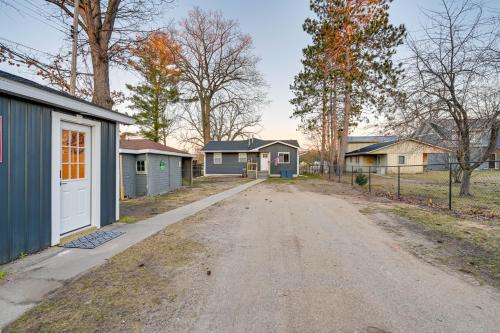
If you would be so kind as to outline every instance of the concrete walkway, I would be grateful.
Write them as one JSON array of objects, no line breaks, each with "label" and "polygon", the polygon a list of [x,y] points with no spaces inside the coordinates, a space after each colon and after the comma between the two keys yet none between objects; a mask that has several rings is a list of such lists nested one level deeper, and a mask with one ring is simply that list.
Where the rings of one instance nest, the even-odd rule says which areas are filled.
[{"label": "concrete walkway", "polygon": [[134,224],[123,224],[119,223],[104,227],[102,230],[109,230],[124,231],[125,234],[92,250],[80,249],[69,249],[57,247],[50,248],[42,252],[2,267],[8,274],[8,281],[0,286],[0,328],[16,319],[42,299],[47,293],[61,286],[65,280],[74,278],[88,270],[104,263],[109,258],[123,251],[133,245],[158,232],[168,226],[194,214],[216,203],[243,191],[263,181],[263,179],[258,179],[225,191]]}]

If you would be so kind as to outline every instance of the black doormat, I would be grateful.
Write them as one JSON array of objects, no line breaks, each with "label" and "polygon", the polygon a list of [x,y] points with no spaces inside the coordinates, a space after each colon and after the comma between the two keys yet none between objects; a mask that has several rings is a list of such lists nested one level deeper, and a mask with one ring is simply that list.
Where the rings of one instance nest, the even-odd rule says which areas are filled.
[{"label": "black doormat", "polygon": [[69,248],[93,249],[125,233],[124,232],[110,231],[97,231],[93,233],[79,238],[69,242],[63,245],[64,248]]}]

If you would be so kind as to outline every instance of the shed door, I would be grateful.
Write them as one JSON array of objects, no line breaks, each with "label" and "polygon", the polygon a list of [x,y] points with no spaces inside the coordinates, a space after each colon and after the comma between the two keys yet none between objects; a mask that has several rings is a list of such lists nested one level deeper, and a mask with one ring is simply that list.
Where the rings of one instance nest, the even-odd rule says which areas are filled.
[{"label": "shed door", "polygon": [[61,195],[61,227],[60,232],[63,234],[91,225],[91,136],[91,127],[62,122],[61,127],[61,181],[60,185]]}]

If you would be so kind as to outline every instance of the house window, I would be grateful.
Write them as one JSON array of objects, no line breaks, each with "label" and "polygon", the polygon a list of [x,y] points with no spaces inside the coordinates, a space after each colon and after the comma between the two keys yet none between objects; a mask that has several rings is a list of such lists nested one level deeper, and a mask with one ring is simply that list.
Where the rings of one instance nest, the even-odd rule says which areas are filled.
[{"label": "house window", "polygon": [[241,163],[246,163],[247,161],[247,153],[239,153],[238,156],[238,162]]},{"label": "house window", "polygon": [[355,163],[358,164],[360,163],[360,158],[361,157],[357,156],[355,158]]},{"label": "house window", "polygon": [[137,161],[136,162],[136,172],[139,173],[146,173],[146,164],[145,160],[139,160]]},{"label": "house window", "polygon": [[222,153],[214,153],[213,156],[213,164],[222,164]]},{"label": "house window", "polygon": [[403,165],[406,163],[405,156],[398,156],[398,164]]},{"label": "house window", "polygon": [[278,160],[279,164],[289,164],[290,162],[290,153],[288,152],[279,152],[278,155]]}]

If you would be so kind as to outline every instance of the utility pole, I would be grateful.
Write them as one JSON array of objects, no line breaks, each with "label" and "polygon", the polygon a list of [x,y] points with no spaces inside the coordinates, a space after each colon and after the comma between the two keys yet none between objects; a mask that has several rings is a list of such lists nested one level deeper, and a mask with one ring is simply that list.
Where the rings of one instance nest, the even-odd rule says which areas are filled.
[{"label": "utility pole", "polygon": [[77,41],[78,37],[79,15],[79,0],[74,0],[73,26],[73,30],[72,57],[71,69],[70,88],[70,94],[75,96],[76,84],[77,61]]}]

